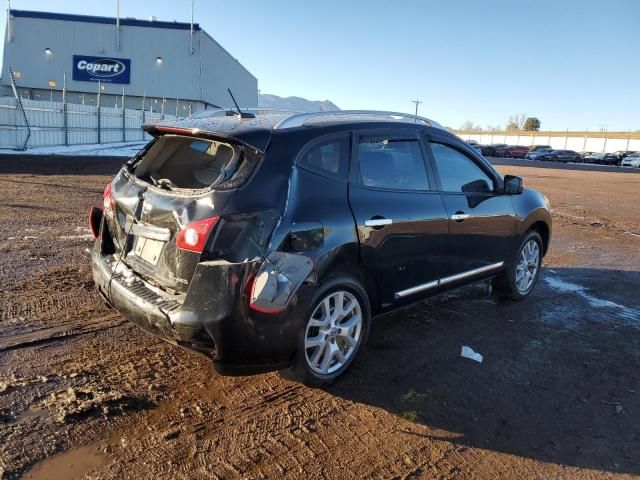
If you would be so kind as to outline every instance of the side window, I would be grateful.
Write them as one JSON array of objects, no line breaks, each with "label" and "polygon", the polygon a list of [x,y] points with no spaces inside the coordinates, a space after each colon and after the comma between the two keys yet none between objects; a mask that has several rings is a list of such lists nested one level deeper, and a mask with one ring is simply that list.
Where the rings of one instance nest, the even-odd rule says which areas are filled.
[{"label": "side window", "polygon": [[347,174],[349,153],[349,139],[346,137],[335,138],[320,142],[313,145],[305,151],[299,159],[298,164],[302,167],[323,175],[335,178],[345,179]]},{"label": "side window", "polygon": [[446,145],[432,142],[430,145],[441,183],[442,191],[449,192],[480,193],[489,193],[493,191],[493,179],[488,176],[474,161],[462,153]]},{"label": "side window", "polygon": [[425,164],[420,145],[417,139],[400,139],[373,137],[362,137],[359,142],[358,149],[359,176],[361,185],[380,188],[402,190],[428,190],[429,186]]}]

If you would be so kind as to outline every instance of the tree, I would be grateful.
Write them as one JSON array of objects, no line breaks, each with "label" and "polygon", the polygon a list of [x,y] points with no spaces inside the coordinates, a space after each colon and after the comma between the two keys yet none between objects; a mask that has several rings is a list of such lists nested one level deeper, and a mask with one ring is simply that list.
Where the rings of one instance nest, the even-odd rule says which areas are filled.
[{"label": "tree", "polygon": [[481,126],[477,125],[476,125],[471,121],[467,120],[461,125],[460,130],[463,131],[467,131],[469,132],[474,131],[480,131],[482,130]]},{"label": "tree", "polygon": [[540,120],[536,117],[528,117],[525,122],[524,125],[524,130],[527,131],[539,131],[541,124]]},{"label": "tree", "polygon": [[509,117],[508,122],[506,126],[506,130],[520,130],[524,127],[526,115],[524,114],[516,114]]}]

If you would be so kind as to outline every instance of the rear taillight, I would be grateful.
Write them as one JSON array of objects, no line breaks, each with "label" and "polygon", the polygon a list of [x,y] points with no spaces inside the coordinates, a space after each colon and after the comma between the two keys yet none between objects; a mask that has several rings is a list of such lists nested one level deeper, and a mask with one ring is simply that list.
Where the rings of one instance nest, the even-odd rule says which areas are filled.
[{"label": "rear taillight", "polygon": [[114,208],[114,202],[112,194],[112,185],[110,181],[105,188],[103,194],[103,204],[104,212],[107,216],[112,217]]},{"label": "rear taillight", "polygon": [[218,215],[210,218],[205,219],[194,222],[186,226],[178,232],[176,243],[177,247],[184,250],[202,253],[209,234],[213,230],[219,219]]},{"label": "rear taillight", "polygon": [[245,292],[249,294],[249,304],[250,308],[258,312],[272,314],[280,313],[286,309],[286,304],[285,306],[265,304],[261,305],[256,304],[255,300],[258,298],[258,291],[267,288],[275,290],[278,285],[269,285],[269,280],[273,279],[264,271],[261,275],[253,274],[249,279],[245,288]]}]

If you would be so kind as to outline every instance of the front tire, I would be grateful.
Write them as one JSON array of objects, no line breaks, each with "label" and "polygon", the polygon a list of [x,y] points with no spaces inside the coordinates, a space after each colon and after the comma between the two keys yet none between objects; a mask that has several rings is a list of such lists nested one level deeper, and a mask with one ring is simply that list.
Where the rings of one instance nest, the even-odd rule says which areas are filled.
[{"label": "front tire", "polygon": [[338,276],[330,279],[318,289],[302,323],[298,344],[298,351],[291,368],[280,372],[283,377],[303,383],[309,386],[322,386],[331,384],[351,367],[367,339],[371,322],[370,302],[366,292],[359,282],[348,276]]},{"label": "front tire", "polygon": [[542,259],[543,245],[542,240],[538,232],[530,230],[524,237],[517,250],[515,256],[502,273],[494,280],[493,285],[497,292],[504,296],[514,300],[518,300],[526,298],[533,290],[538,280],[542,264]]}]

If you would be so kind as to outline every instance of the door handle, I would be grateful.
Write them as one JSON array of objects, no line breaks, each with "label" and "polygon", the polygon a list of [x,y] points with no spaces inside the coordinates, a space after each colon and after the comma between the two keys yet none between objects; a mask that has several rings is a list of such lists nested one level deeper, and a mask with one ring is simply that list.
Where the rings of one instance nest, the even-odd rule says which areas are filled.
[{"label": "door handle", "polygon": [[393,223],[393,220],[388,218],[373,218],[365,221],[365,226],[370,227],[382,227],[386,225],[389,225]]},{"label": "door handle", "polygon": [[463,222],[466,219],[471,215],[467,214],[466,214],[462,212],[456,212],[455,214],[451,215],[451,220],[454,220],[459,223]]}]

